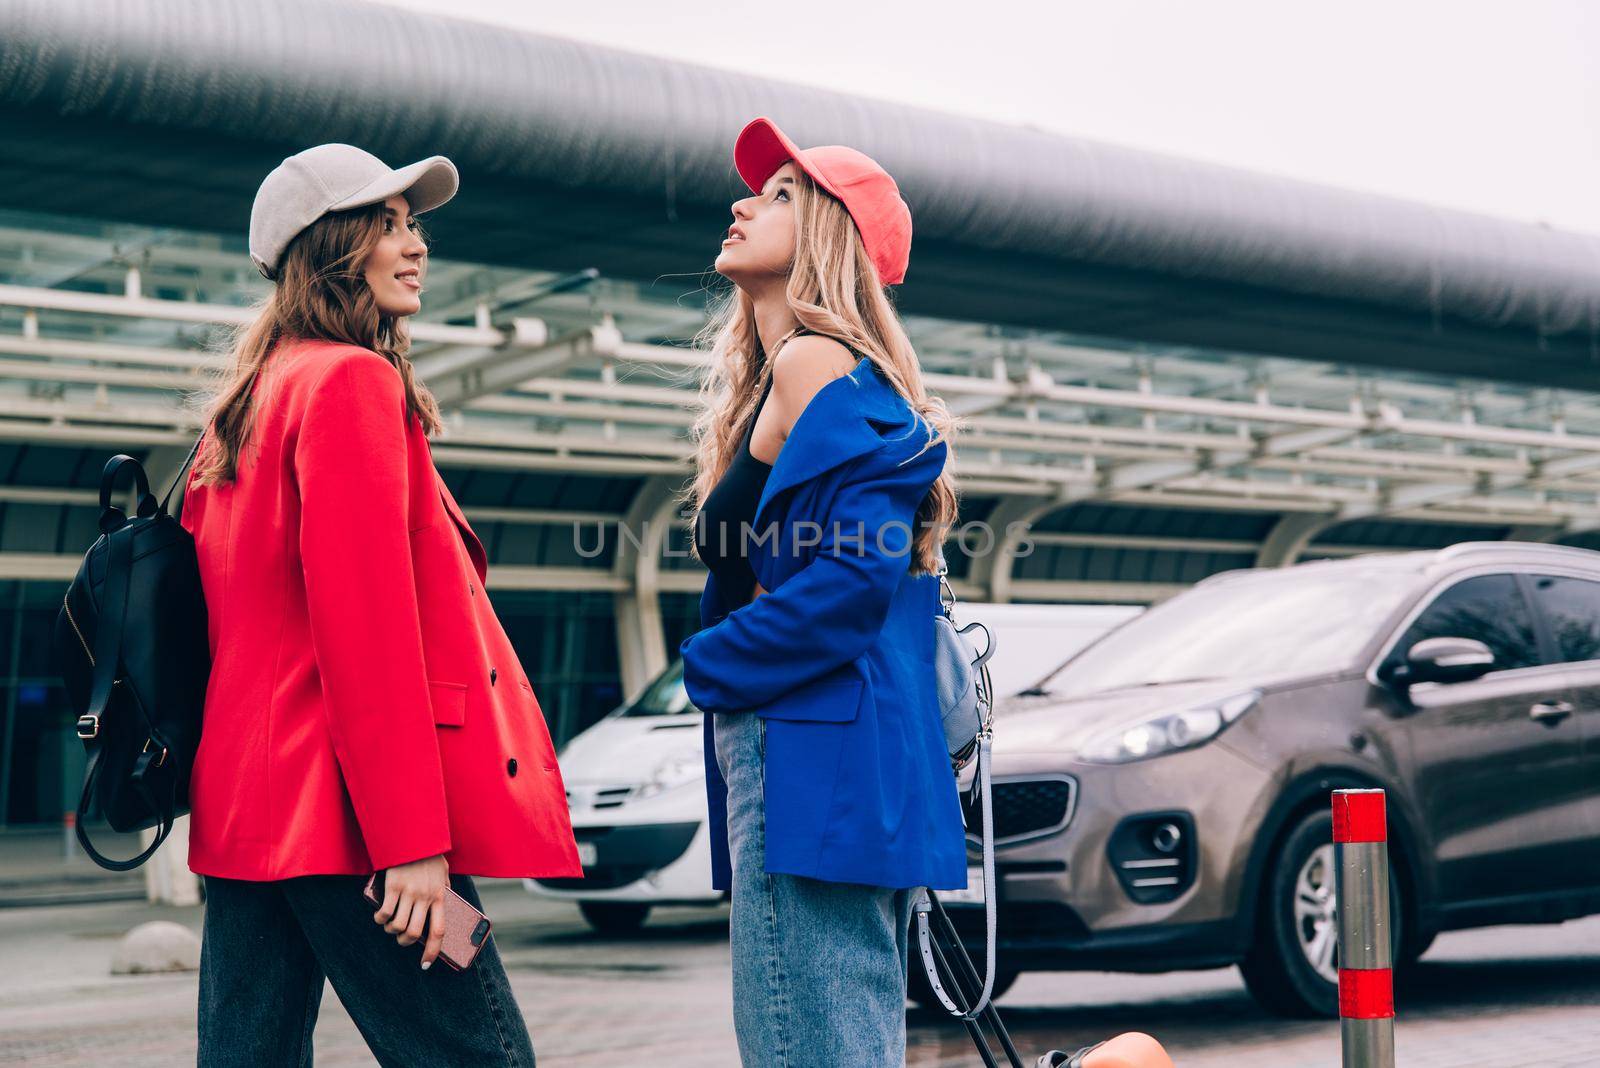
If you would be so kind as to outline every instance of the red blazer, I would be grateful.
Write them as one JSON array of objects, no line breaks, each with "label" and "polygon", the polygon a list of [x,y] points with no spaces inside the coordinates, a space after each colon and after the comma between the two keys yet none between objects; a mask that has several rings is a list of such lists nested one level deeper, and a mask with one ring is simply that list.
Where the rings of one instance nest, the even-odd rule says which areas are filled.
[{"label": "red blazer", "polygon": [[212,667],[191,787],[190,869],[198,873],[256,881],[325,873],[361,874],[442,853],[454,873],[500,877],[581,876],[560,773],[537,698],[485,593],[487,556],[436,469],[421,424],[407,416],[400,373],[377,353],[345,344],[295,341],[279,344],[255,386],[256,425],[232,485],[188,488],[180,523],[194,535],[208,612]]}]

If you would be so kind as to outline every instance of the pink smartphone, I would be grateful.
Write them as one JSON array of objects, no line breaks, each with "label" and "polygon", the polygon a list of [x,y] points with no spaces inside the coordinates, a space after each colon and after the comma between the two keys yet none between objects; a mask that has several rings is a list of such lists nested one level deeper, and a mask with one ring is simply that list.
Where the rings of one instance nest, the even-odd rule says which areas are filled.
[{"label": "pink smartphone", "polygon": [[[463,970],[471,966],[488,937],[492,924],[486,916],[447,886],[444,913],[444,938],[438,957],[454,970]],[[370,877],[364,892],[365,898],[375,906],[382,906],[384,894],[384,871],[377,871]]]}]

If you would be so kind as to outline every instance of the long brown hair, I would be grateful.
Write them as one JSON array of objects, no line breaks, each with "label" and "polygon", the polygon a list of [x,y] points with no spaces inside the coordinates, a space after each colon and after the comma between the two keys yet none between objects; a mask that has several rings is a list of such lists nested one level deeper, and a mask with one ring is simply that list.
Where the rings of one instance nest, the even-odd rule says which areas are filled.
[{"label": "long brown hair", "polygon": [[287,339],[318,339],[352,344],[375,351],[396,366],[403,381],[409,414],[417,418],[429,435],[443,426],[436,401],[414,374],[409,358],[409,338],[404,319],[382,314],[363,274],[367,259],[382,238],[386,207],[380,203],[348,211],[325,214],[293,240],[281,258],[275,290],[260,308],[257,316],[234,335],[230,344],[231,359],[206,403],[207,447],[194,459],[196,485],[230,483],[237,477],[240,452],[251,437],[256,414],[269,386],[264,375],[261,391],[252,397],[252,385],[278,343]]},{"label": "long brown hair", "polygon": [[[956,421],[941,398],[929,394],[924,385],[919,360],[868,257],[853,221],[842,203],[800,173],[795,195],[796,251],[786,285],[786,301],[802,327],[836,339],[868,358],[927,425],[926,449],[943,440],[949,450],[945,468],[918,506],[912,550],[912,573],[934,571],[938,550],[957,517],[957,500],[951,468]],[[771,371],[757,332],[753,300],[737,285],[700,334],[699,342],[711,350],[709,369],[702,382],[700,414],[691,431],[696,444],[696,476],[684,498],[697,511],[735,456]]]}]

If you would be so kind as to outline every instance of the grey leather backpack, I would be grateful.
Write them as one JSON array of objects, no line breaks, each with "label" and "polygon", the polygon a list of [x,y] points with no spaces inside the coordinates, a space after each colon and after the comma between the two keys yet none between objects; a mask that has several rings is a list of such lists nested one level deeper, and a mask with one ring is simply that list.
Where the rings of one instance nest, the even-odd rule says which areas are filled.
[{"label": "grey leather backpack", "polygon": [[[937,574],[940,586],[941,611],[935,615],[935,677],[944,731],[953,769],[959,773],[977,753],[981,736],[991,728],[993,691],[987,663],[994,651],[995,641],[987,627],[975,621],[958,628],[952,615],[955,599],[947,578],[947,567],[941,554]],[[966,634],[981,629],[985,638],[985,646],[980,654],[973,648]]]}]

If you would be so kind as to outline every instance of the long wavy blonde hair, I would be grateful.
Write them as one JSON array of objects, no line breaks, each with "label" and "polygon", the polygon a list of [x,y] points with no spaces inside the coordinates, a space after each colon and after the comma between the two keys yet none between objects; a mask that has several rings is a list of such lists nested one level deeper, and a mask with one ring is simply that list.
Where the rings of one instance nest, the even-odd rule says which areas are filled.
[{"label": "long wavy blonde hair", "polygon": [[[802,327],[840,341],[867,357],[924,422],[928,436],[925,448],[944,440],[949,450],[945,468],[917,508],[911,554],[913,574],[934,571],[939,548],[957,517],[957,497],[950,468],[956,422],[942,399],[927,393],[916,353],[874,269],[850,215],[841,202],[817,186],[802,171],[795,188],[796,251],[786,285],[786,301]],[[708,371],[702,379],[700,412],[690,432],[696,444],[696,476],[684,495],[684,503],[697,512],[736,454],[772,370],[757,333],[753,300],[737,285],[715,311],[697,340],[711,352]]]},{"label": "long wavy blonde hair", "polygon": [[409,356],[409,336],[404,319],[382,314],[363,274],[367,259],[382,237],[386,206],[379,204],[325,215],[299,234],[286,250],[279,265],[277,284],[254,318],[232,337],[230,363],[200,403],[206,411],[207,443],[194,460],[195,485],[228,483],[236,479],[241,451],[250,439],[256,414],[269,392],[267,379],[253,396],[252,385],[278,343],[286,339],[315,339],[347,343],[373,350],[395,366],[402,377],[409,415],[419,419],[428,435],[443,428],[436,400],[413,372]]}]

